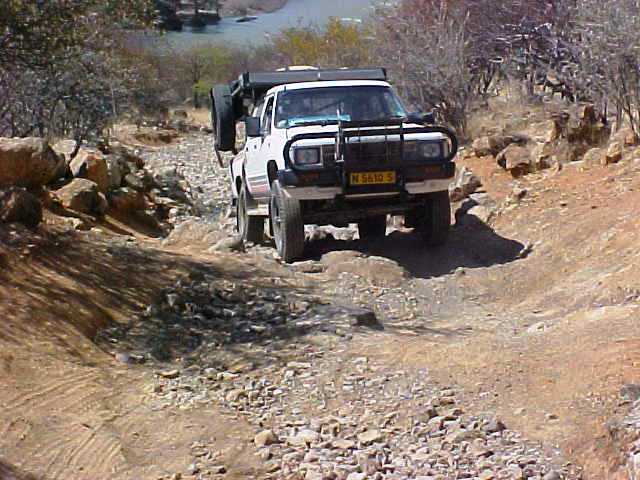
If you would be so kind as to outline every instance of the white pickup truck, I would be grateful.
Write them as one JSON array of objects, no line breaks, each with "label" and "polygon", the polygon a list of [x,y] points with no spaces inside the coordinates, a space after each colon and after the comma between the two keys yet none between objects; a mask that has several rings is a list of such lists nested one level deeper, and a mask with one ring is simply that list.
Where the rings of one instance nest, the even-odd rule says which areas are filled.
[{"label": "white pickup truck", "polygon": [[433,119],[427,114],[408,113],[388,82],[385,69],[298,70],[244,74],[232,84],[215,86],[212,92],[212,118],[217,150],[236,151],[236,121],[245,121],[246,137],[243,149],[238,152],[229,166],[233,199],[237,209],[237,226],[239,233],[245,240],[258,243],[264,240],[266,218],[280,256],[287,263],[303,257],[306,224],[358,225],[360,239],[385,236],[388,215],[405,215],[405,226],[412,227],[425,237],[425,244],[434,245],[445,243],[450,226],[451,216],[448,188],[455,174],[456,137],[448,128],[432,125]]}]

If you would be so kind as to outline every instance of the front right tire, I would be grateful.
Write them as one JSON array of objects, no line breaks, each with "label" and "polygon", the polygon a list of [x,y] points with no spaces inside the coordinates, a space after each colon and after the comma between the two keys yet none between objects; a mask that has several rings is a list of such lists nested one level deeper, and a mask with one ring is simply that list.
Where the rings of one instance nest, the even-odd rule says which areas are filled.
[{"label": "front right tire", "polygon": [[305,238],[304,229],[304,225],[301,206],[299,201],[287,195],[280,186],[279,182],[276,179],[272,184],[271,188],[270,209],[270,216],[271,226],[276,247],[279,255],[284,262],[289,263],[300,259],[303,255]]}]

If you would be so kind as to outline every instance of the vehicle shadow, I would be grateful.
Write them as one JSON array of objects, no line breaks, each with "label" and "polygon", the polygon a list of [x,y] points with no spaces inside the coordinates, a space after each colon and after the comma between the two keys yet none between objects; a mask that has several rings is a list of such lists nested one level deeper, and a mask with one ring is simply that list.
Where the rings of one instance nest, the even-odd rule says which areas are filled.
[{"label": "vehicle shadow", "polygon": [[353,250],[369,255],[381,256],[393,260],[403,267],[415,278],[431,278],[451,273],[458,268],[478,268],[509,263],[521,258],[526,247],[523,243],[500,236],[489,226],[473,215],[465,215],[463,221],[452,227],[450,237],[445,245],[436,247],[427,247],[419,234],[409,231],[394,231],[382,239],[370,240],[337,240],[329,237],[325,239],[308,243],[307,248],[307,256],[316,260],[330,251],[343,250]]}]

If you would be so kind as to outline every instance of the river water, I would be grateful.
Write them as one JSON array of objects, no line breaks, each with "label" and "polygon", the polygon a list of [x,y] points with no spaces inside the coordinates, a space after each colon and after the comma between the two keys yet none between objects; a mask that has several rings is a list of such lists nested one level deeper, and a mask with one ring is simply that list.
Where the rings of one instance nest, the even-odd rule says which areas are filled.
[{"label": "river water", "polygon": [[311,25],[322,26],[332,17],[342,18],[346,21],[363,21],[370,15],[374,7],[374,0],[289,0],[283,8],[275,12],[260,14],[257,19],[249,22],[239,23],[232,17],[223,18],[218,24],[207,26],[205,30],[193,31],[186,27],[182,32],[171,32],[167,34],[166,39],[175,49],[185,49],[198,44],[209,43],[215,43],[238,46],[259,45],[266,42],[271,34],[276,33],[285,28],[295,26],[305,27]]}]

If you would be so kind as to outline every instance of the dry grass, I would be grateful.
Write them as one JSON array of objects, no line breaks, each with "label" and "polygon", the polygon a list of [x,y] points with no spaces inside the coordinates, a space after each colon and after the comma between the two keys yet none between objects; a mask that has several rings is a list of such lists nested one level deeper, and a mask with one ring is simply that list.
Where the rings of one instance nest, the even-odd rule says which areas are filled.
[{"label": "dry grass", "polygon": [[195,125],[204,127],[211,128],[211,113],[209,109],[201,109],[190,108],[186,110],[188,117],[189,122]]}]

